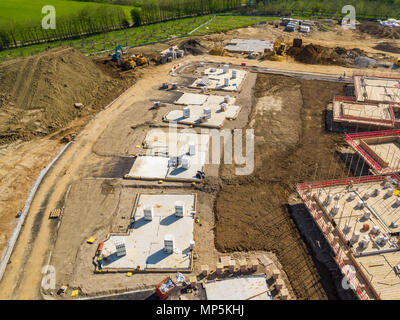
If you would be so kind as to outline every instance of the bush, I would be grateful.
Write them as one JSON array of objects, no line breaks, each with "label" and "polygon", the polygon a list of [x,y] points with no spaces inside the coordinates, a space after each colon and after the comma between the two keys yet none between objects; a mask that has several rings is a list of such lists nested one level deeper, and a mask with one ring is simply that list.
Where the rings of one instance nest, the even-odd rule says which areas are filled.
[{"label": "bush", "polygon": [[141,13],[138,8],[135,8],[130,11],[130,12],[132,19],[134,25],[136,26],[140,26],[142,24],[142,20]]}]

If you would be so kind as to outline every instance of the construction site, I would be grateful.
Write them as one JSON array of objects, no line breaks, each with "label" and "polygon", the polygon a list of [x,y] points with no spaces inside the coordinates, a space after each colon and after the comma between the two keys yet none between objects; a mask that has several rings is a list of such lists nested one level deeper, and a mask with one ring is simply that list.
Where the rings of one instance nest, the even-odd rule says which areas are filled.
[{"label": "construction site", "polygon": [[[175,39],[136,48],[116,47],[114,51],[95,56],[85,56],[71,48],[53,49],[35,56],[0,63],[0,141],[1,199],[5,205],[0,210],[0,249],[3,253],[0,268],[0,299],[82,299],[121,298],[127,294],[131,299],[206,300],[400,300],[400,140],[400,73],[393,62],[396,57],[373,48],[383,39],[359,30],[344,30],[332,24],[330,31],[318,30],[318,21],[300,34],[287,31],[285,25],[265,24],[206,36]],[[42,287],[43,266],[51,266],[57,273],[55,288]],[[357,64],[360,58],[377,59],[374,67]],[[245,174],[237,173],[249,167],[253,168]],[[400,40],[394,39],[392,44],[400,46]]]}]

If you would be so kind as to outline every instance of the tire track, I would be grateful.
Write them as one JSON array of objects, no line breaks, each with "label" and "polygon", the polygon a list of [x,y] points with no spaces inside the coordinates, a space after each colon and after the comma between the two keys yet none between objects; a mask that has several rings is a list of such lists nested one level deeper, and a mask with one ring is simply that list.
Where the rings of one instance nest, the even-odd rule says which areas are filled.
[{"label": "tire track", "polygon": [[[21,84],[24,84],[25,87],[29,87],[29,89],[32,85],[32,82],[39,62],[41,58],[40,56],[37,56],[32,58],[33,62],[31,65],[31,67],[27,76]],[[24,90],[23,94],[18,96],[17,101],[17,105],[18,105],[23,109],[27,109],[29,106],[27,102],[30,91],[31,90]],[[34,95],[33,93],[31,101],[34,98],[35,94]]]}]

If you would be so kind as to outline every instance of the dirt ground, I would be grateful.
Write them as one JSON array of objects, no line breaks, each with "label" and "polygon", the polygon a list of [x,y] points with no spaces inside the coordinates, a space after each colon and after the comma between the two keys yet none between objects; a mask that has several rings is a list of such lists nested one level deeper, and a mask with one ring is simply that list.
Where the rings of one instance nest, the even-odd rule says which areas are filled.
[{"label": "dirt ground", "polygon": [[[0,64],[0,144],[6,144],[20,140],[26,141],[38,136],[43,136],[54,132],[67,125],[74,119],[92,114],[111,101],[135,82],[134,77],[122,76],[118,73],[109,72],[112,68],[103,67],[101,63],[94,63],[91,58],[86,57],[77,50],[68,47],[54,49],[26,58],[14,60]],[[74,103],[83,103],[83,108],[75,108]]]},{"label": "dirt ground", "polygon": [[[312,178],[320,178],[344,175],[343,163],[338,161],[333,151],[342,145],[342,135],[324,133],[324,110],[334,94],[342,94],[342,86],[331,83],[301,80],[284,77],[259,75],[255,91],[255,101],[246,96],[243,101],[249,109],[242,109],[243,116],[226,125],[231,128],[248,124],[256,130],[256,171],[251,177],[233,177],[231,167],[223,166],[220,170],[221,180],[211,179],[200,192],[215,192],[222,188],[215,203],[217,218],[215,248],[222,251],[247,250],[271,250],[282,265],[293,288],[293,296],[306,299],[336,297],[323,268],[311,256],[300,236],[290,217],[286,204],[288,195],[293,192],[294,183]],[[17,298],[40,298],[38,289],[41,279],[40,271],[56,238],[58,228],[46,218],[50,210],[61,205],[70,185],[85,176],[100,177],[105,171],[110,172],[108,178],[116,178],[127,164],[119,156],[136,154],[132,146],[139,137],[135,130],[140,128],[140,123],[155,121],[159,126],[163,111],[149,111],[153,99],[171,101],[175,95],[161,96],[157,86],[166,81],[172,82],[178,79],[166,75],[173,64],[152,67],[139,72],[144,76],[137,85],[127,90],[116,104],[94,116],[93,113],[103,107],[124,90],[124,86],[110,86],[108,98],[98,95],[99,100],[85,103],[94,112],[79,117],[53,135],[30,141],[22,141],[23,137],[1,148],[0,162],[2,202],[7,204],[0,210],[1,228],[0,250],[7,241],[15,222],[15,214],[22,208],[31,185],[38,173],[61,148],[60,139],[77,134],[73,145],[53,168],[37,194],[12,257],[12,268],[7,268],[0,289],[0,297]],[[357,31],[342,29],[338,26],[331,26],[328,31],[319,31],[301,36],[305,43],[310,42],[329,47],[357,48],[378,56],[384,53],[373,48],[386,40]],[[199,57],[186,57],[183,61],[210,61],[239,64],[245,61],[248,65],[261,66],[275,69],[336,74],[350,73],[355,69],[326,65],[314,65],[298,63],[289,58],[282,62],[247,60],[240,56],[225,57],[204,55]],[[196,38],[209,49],[221,41],[226,42],[235,37],[269,39],[283,35],[289,40],[300,35],[284,33],[282,29],[267,25],[236,30],[225,33]],[[0,65],[2,69],[28,70],[28,81],[35,73],[31,71],[43,62],[35,56],[26,61],[11,61]],[[150,54],[164,49],[173,44],[180,44],[182,38],[165,43],[139,48],[135,50]],[[93,58],[94,64],[103,75],[99,78],[118,82],[102,63],[106,56]],[[35,90],[46,99],[47,85],[43,85],[44,90],[38,91],[36,86],[31,86],[31,91],[21,96],[36,98]],[[0,100],[9,106],[10,92],[8,87],[0,91]],[[63,92],[63,87],[49,85],[58,94]],[[77,99],[87,94],[79,91],[71,95]],[[81,81],[72,87],[84,90]],[[10,115],[5,111],[5,119],[10,119],[18,114]],[[399,40],[390,40],[393,46],[399,46]],[[121,118],[130,123],[126,126],[121,126]],[[54,63],[62,63],[62,59],[67,60],[61,56]],[[79,101],[65,100],[69,105]],[[16,72],[16,83],[21,74]],[[49,80],[55,71],[50,70]],[[128,84],[130,80],[124,79],[123,83]],[[316,171],[315,162],[319,163]]]},{"label": "dirt ground", "polygon": [[216,202],[217,217],[216,230],[216,248],[221,251],[266,250],[274,252],[277,256],[288,276],[298,299],[317,299],[336,298],[334,290],[330,286],[329,281],[325,281],[316,271],[319,266],[315,265],[288,211],[288,197],[294,190],[295,183],[315,178],[322,179],[344,176],[348,173],[343,164],[335,155],[335,149],[343,143],[343,135],[325,132],[324,114],[326,106],[331,100],[334,94],[343,94],[343,84],[296,79],[285,77],[259,74],[254,91],[257,100],[250,124],[255,131],[255,147],[256,161],[254,173],[251,177],[232,177],[229,168],[221,168],[222,178],[228,177],[230,182],[223,185]]}]

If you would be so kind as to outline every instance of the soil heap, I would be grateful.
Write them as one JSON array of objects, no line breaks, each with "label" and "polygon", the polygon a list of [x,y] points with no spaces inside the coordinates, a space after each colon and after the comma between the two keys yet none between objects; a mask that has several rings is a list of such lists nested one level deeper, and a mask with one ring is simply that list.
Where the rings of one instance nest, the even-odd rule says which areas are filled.
[{"label": "soil heap", "polygon": [[60,128],[64,127],[73,119],[87,115],[106,105],[124,88],[120,80],[111,76],[93,62],[91,58],[85,56],[75,49],[63,47],[46,51],[42,53],[26,58],[9,61],[0,64],[0,144],[6,143],[18,140],[28,140],[36,136],[43,136],[55,131]]},{"label": "soil heap", "polygon": [[193,39],[189,39],[189,40],[183,42],[179,45],[179,49],[184,50],[186,54],[199,55],[204,54],[206,48],[197,41],[198,40]]},{"label": "soil heap", "polygon": [[387,27],[383,26],[376,22],[366,21],[368,22],[363,22],[359,25],[358,30],[359,28],[360,32],[365,33],[377,38],[399,39],[400,39],[400,27]]},{"label": "soil heap", "polygon": [[341,47],[332,48],[328,48],[323,46],[312,44],[308,44],[301,47],[290,47],[287,51],[287,55],[292,56],[296,61],[308,64],[336,65],[343,66],[353,66],[356,59],[365,55],[363,51],[357,48],[349,50]]}]

